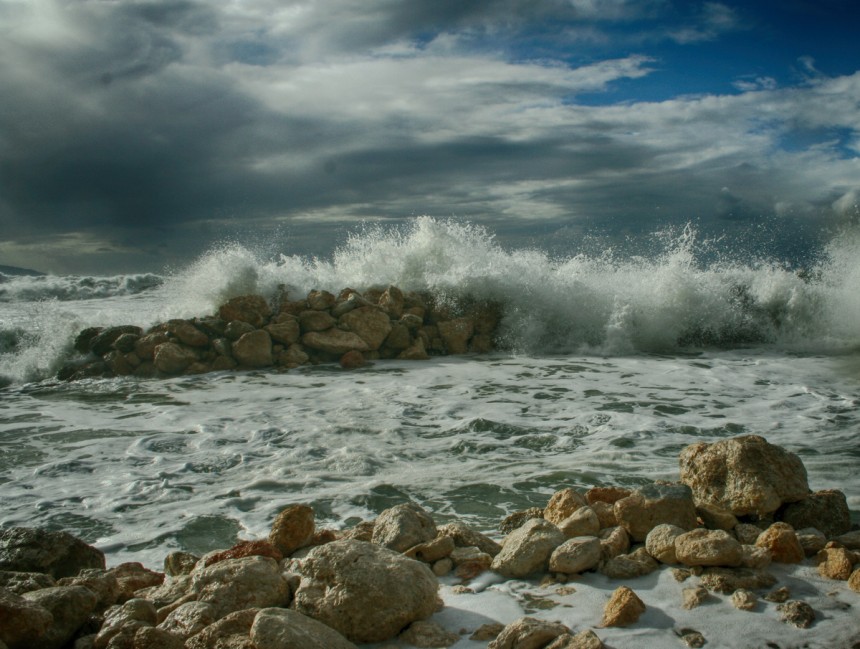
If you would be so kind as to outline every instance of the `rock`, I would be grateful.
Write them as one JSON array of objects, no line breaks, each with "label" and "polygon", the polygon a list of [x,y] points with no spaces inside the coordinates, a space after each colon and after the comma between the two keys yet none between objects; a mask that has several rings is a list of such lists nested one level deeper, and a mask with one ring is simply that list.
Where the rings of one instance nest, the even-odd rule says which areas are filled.
[{"label": "rock", "polygon": [[378,642],[392,638],[413,621],[429,618],[436,609],[438,581],[427,566],[379,545],[355,540],[340,540],[312,549],[299,568],[303,579],[291,607],[330,626],[354,642]]},{"label": "rock", "polygon": [[585,506],[578,509],[569,516],[558,523],[557,525],[567,539],[579,536],[596,536],[601,528],[598,516],[590,506]]},{"label": "rock", "polygon": [[860,568],[858,568],[853,571],[848,580],[848,587],[852,590],[856,592],[860,592]]},{"label": "rock", "polygon": [[782,521],[790,525],[795,529],[812,528],[818,529],[829,539],[851,531],[851,518],[845,494],[838,490],[825,490],[813,493],[801,501],[790,504],[783,510],[780,517]]},{"label": "rock", "polygon": [[450,557],[454,567],[457,569],[457,576],[463,579],[471,579],[491,568],[493,560],[492,556],[481,551],[478,547],[473,546],[471,547],[457,547],[451,552]]},{"label": "rock", "polygon": [[450,536],[458,547],[477,547],[483,552],[492,556],[497,555],[501,550],[501,545],[496,542],[485,535],[472,529],[460,522],[452,522],[438,528],[439,535]]},{"label": "rock", "polygon": [[227,322],[236,321],[246,322],[256,328],[259,328],[265,325],[271,315],[271,309],[266,301],[262,296],[256,295],[246,295],[233,298],[219,308],[218,314],[221,319]]},{"label": "rock", "polygon": [[449,354],[464,354],[468,352],[468,342],[474,332],[474,321],[470,318],[463,317],[447,321],[438,322],[437,325],[439,334]]},{"label": "rock", "polygon": [[282,553],[277,549],[267,540],[256,540],[252,541],[241,541],[228,550],[215,552],[207,554],[203,559],[203,566],[208,566],[224,560],[252,556],[260,556],[269,557],[277,561],[281,561],[284,557]]},{"label": "rock", "polygon": [[[449,574],[454,568],[454,562],[449,558],[443,558],[433,563],[431,567],[432,572],[438,577],[443,577]],[[490,568],[488,565],[482,572]]]},{"label": "rock", "polygon": [[776,578],[771,574],[762,570],[753,570],[742,568],[708,567],[703,570],[700,580],[700,584],[712,591],[726,594],[730,594],[739,589],[756,590],[773,586],[776,582]]},{"label": "rock", "polygon": [[699,606],[710,598],[711,596],[708,590],[702,586],[695,586],[697,587],[685,588],[682,591],[682,608],[690,610]]},{"label": "rock", "polygon": [[169,576],[187,575],[192,571],[200,557],[187,552],[176,551],[168,554],[164,560],[164,567],[165,573]]},{"label": "rock", "polygon": [[398,288],[394,286],[389,286],[383,293],[378,300],[378,304],[391,319],[399,319],[403,314],[405,300],[402,291]]},{"label": "rock", "polygon": [[742,551],[741,566],[747,568],[754,569],[754,570],[767,568],[771,564],[772,560],[771,554],[769,550],[751,545],[742,545]]},{"label": "rock", "polygon": [[372,537],[372,542],[398,552],[404,552],[416,545],[433,540],[437,536],[437,531],[434,521],[426,511],[418,505],[410,502],[397,505],[385,510],[377,517]]},{"label": "rock", "polygon": [[543,509],[535,507],[526,510],[515,512],[507,516],[500,524],[499,528],[504,534],[508,534],[518,528],[522,526],[531,519],[539,518],[543,518]]},{"label": "rock", "polygon": [[635,623],[646,609],[645,605],[642,601],[632,590],[625,586],[620,586],[615,590],[604,608],[603,623],[603,627],[624,627]]},{"label": "rock", "polygon": [[398,353],[409,348],[413,342],[410,335],[409,330],[406,326],[400,323],[395,323],[383,344],[383,348],[392,352]]},{"label": "rock", "polygon": [[125,649],[129,647],[133,649],[184,649],[184,644],[181,638],[161,629],[154,627],[142,627],[135,630],[129,642],[124,639],[121,642],[116,636],[106,649]]},{"label": "rock", "polygon": [[341,316],[338,321],[347,331],[355,333],[365,342],[368,350],[378,350],[390,332],[392,324],[387,314],[379,308],[366,306],[354,309]]},{"label": "rock", "polygon": [[543,517],[549,521],[556,525],[570,516],[579,509],[587,506],[588,504],[584,496],[572,488],[568,488],[555,492],[543,511]]},{"label": "rock", "polygon": [[102,610],[117,603],[120,596],[120,584],[114,575],[106,571],[98,569],[84,569],[75,577],[60,578],[56,585],[61,586],[82,586],[91,591],[97,598],[95,610]]},{"label": "rock", "polygon": [[803,550],[806,557],[810,557],[815,555],[827,545],[827,539],[825,535],[817,529],[811,528],[805,528],[796,531],[797,538]]},{"label": "rock", "polygon": [[739,523],[733,530],[735,536],[743,545],[754,545],[759,536],[764,529],[755,525],[743,523]]},{"label": "rock", "polygon": [[731,600],[734,607],[740,610],[749,611],[755,610],[757,606],[757,596],[752,591],[745,589],[737,589],[732,595]]},{"label": "rock", "polygon": [[743,554],[742,545],[733,537],[729,533],[722,530],[710,530],[699,528],[680,535],[675,539],[675,552],[677,560],[681,563],[688,566],[721,566],[736,567],[741,565]]},{"label": "rock", "polygon": [[342,368],[348,370],[360,368],[367,364],[365,359],[362,353],[356,350],[350,350],[341,356],[339,363]]},{"label": "rock", "polygon": [[599,535],[601,545],[602,559],[607,560],[625,553],[630,549],[630,538],[626,530],[620,526],[602,529]]},{"label": "rock", "polygon": [[505,577],[520,578],[546,569],[549,558],[553,551],[565,541],[565,537],[557,527],[545,519],[529,519],[523,526],[516,529],[508,535],[500,553],[493,559],[492,569]]},{"label": "rock", "polygon": [[20,595],[29,591],[52,587],[57,585],[56,581],[48,574],[34,572],[0,571],[0,589],[5,589],[10,591],[15,594]]},{"label": "rock", "polygon": [[106,613],[103,624],[94,641],[94,649],[106,649],[114,638],[121,634],[133,637],[137,629],[145,627],[154,627],[157,622],[157,612],[151,601],[136,598],[129,600],[120,606],[111,607]]},{"label": "rock", "polygon": [[299,313],[298,320],[302,333],[327,331],[335,326],[337,322],[335,318],[325,311],[314,310],[310,310]]},{"label": "rock", "polygon": [[224,335],[230,341],[236,341],[243,335],[255,331],[256,327],[246,322],[235,320],[230,322],[226,325]]},{"label": "rock", "polygon": [[678,561],[675,550],[675,542],[678,537],[685,533],[685,530],[677,526],[668,524],[660,524],[653,528],[648,534],[645,541],[645,546],[649,554],[657,560],[666,564],[676,564]]},{"label": "rock", "polygon": [[430,649],[448,647],[458,642],[459,638],[458,634],[449,632],[436,622],[423,620],[414,622],[404,631],[400,634],[399,639],[415,647]]},{"label": "rock", "polygon": [[46,573],[57,579],[63,577],[75,576],[82,570],[88,568],[105,568],[105,558],[102,552],[65,532],[41,530],[33,528],[14,527],[0,531],[0,570],[23,572],[37,572]]},{"label": "rock", "polygon": [[157,627],[185,640],[201,631],[208,626],[216,621],[215,610],[213,606],[207,603],[195,601],[190,601],[181,605],[169,613],[164,621]]},{"label": "rock", "polygon": [[690,488],[685,485],[674,485],[654,484],[641,487],[628,496],[615,502],[614,511],[618,524],[624,527],[635,542],[643,542],[654,527],[660,524],[672,524],[687,530],[693,530],[697,525],[696,511]]},{"label": "rock", "polygon": [[723,530],[729,532],[733,530],[738,524],[738,519],[730,512],[714,505],[702,503],[696,507],[696,514],[702,522],[705,527],[712,530]]},{"label": "rock", "polygon": [[140,338],[143,332],[140,327],[124,325],[106,328],[90,339],[90,351],[98,356],[102,356],[110,351],[113,347],[116,340],[125,334],[132,334]]},{"label": "rock", "polygon": [[161,585],[164,581],[165,575],[148,569],[138,562],[128,562],[117,565],[106,572],[116,579],[119,587],[118,602],[121,603],[133,598],[138,590]]},{"label": "rock", "polygon": [[281,367],[292,368],[306,363],[310,360],[308,355],[300,344],[292,344],[287,349],[280,351],[277,355],[277,362]]},{"label": "rock", "polygon": [[714,505],[729,511],[736,516],[752,514],[763,515],[776,511],[782,504],[803,500],[809,493],[806,471],[798,456],[768,442],[760,436],[748,435],[719,441],[713,444],[699,443],[688,446],[680,453],[680,469],[681,481],[691,487],[696,503]]},{"label": "rock", "polygon": [[[181,344],[193,347],[206,347],[210,344],[209,337],[192,323],[186,320],[171,320],[165,325],[168,332],[178,339]],[[130,349],[125,351],[131,351]]]},{"label": "rock", "polygon": [[332,308],[336,302],[336,297],[330,292],[323,290],[313,290],[308,293],[306,300],[308,307],[311,309],[322,311]]},{"label": "rock", "polygon": [[561,635],[543,649],[604,649],[605,645],[601,641],[597,635],[591,630],[585,630],[575,635],[567,634]]},{"label": "rock", "polygon": [[631,489],[612,486],[607,487],[594,487],[588,490],[585,495],[588,504],[593,505],[598,502],[601,502],[613,505],[617,501],[630,495],[633,493]]},{"label": "rock", "polygon": [[405,556],[427,563],[434,563],[439,560],[450,556],[455,549],[455,543],[454,539],[448,536],[439,536],[429,541],[414,546],[405,552]]},{"label": "rock", "polygon": [[842,547],[828,547],[820,551],[817,557],[819,561],[818,567],[818,571],[820,575],[826,578],[843,581],[848,580],[851,575],[854,563],[854,558],[853,553]]},{"label": "rock", "polygon": [[369,345],[359,336],[355,333],[335,328],[322,332],[311,332],[307,333],[302,336],[302,344],[309,348],[333,354],[340,355],[353,350],[361,352],[371,351]]},{"label": "rock", "polygon": [[269,334],[273,341],[286,345],[291,345],[295,343],[300,339],[301,333],[299,322],[297,318],[288,314],[280,314],[274,318],[272,323],[263,327]]},{"label": "rock", "polygon": [[272,341],[268,332],[262,329],[259,329],[254,331],[243,334],[232,346],[232,353],[234,358],[241,366],[250,367],[265,367],[273,364],[272,347]]},{"label": "rock", "polygon": [[701,632],[691,629],[682,629],[679,633],[681,638],[687,646],[695,649],[703,647],[706,644],[706,640]]},{"label": "rock", "polygon": [[288,557],[297,550],[310,544],[315,530],[314,510],[306,505],[298,504],[287,507],[278,514],[273,523],[268,539],[272,546],[281,552],[284,557]]},{"label": "rock", "polygon": [[659,568],[658,562],[648,554],[645,548],[641,547],[632,553],[619,555],[605,561],[599,568],[600,573],[610,578],[628,580],[649,574]]},{"label": "rock", "polygon": [[419,338],[411,345],[397,355],[397,359],[402,360],[428,360],[430,357],[426,350],[425,346],[422,340]]},{"label": "rock", "polygon": [[556,638],[569,632],[568,628],[562,624],[545,621],[529,617],[522,617],[504,627],[497,637],[488,645],[487,649],[540,649]]},{"label": "rock", "polygon": [[860,550],[860,530],[855,530],[841,535],[833,539],[832,540],[847,548],[848,549],[857,551]]},{"label": "rock", "polygon": [[614,503],[609,503],[601,501],[595,501],[589,505],[597,516],[599,521],[600,529],[604,529],[614,527],[619,524],[615,514]]},{"label": "rock", "polygon": [[771,602],[780,603],[786,602],[790,597],[790,591],[787,587],[783,586],[772,591],[765,595],[764,599]]},{"label": "rock", "polygon": [[469,639],[474,641],[481,642],[491,641],[497,638],[500,633],[504,630],[505,625],[497,622],[487,623],[482,625],[471,634]]},{"label": "rock", "polygon": [[786,523],[778,522],[771,525],[768,529],[761,533],[756,541],[755,546],[769,549],[773,561],[779,563],[799,563],[806,557],[793,528]]},{"label": "rock", "polygon": [[356,649],[355,645],[335,630],[316,620],[290,609],[267,608],[259,611],[250,630],[250,637],[256,649]]},{"label": "rock", "polygon": [[170,342],[164,342],[155,347],[154,354],[154,364],[156,369],[163,374],[173,375],[181,373],[187,369],[190,365],[198,360],[194,351],[176,343]]},{"label": "rock", "polygon": [[789,623],[799,628],[808,628],[815,622],[815,613],[811,606],[805,602],[797,600],[789,600],[777,606],[782,621]]},{"label": "rock", "polygon": [[253,623],[260,609],[252,608],[228,614],[185,641],[185,649],[256,649],[249,635]]},{"label": "rock", "polygon": [[290,588],[276,561],[267,557],[252,556],[226,560],[192,573],[189,592],[195,594],[198,601],[212,604],[216,619],[233,612],[254,607],[263,608],[275,606],[288,606],[290,599]]},{"label": "rock", "polygon": [[0,588],[0,642],[4,642],[9,649],[32,649],[38,646],[49,632],[54,622],[52,614],[44,607],[35,602],[24,598],[4,588]]},{"label": "rock", "polygon": [[600,540],[596,537],[583,536],[569,539],[565,541],[552,552],[549,562],[549,570],[555,573],[576,574],[596,568],[601,559],[602,546]]}]

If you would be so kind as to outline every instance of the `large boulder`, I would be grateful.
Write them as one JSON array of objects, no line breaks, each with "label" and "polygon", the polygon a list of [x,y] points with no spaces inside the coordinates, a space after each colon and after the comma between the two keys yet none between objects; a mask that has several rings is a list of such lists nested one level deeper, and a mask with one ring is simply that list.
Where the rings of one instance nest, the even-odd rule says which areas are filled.
[{"label": "large boulder", "polygon": [[222,561],[192,573],[189,592],[195,594],[197,600],[211,604],[216,619],[233,612],[254,607],[288,606],[290,599],[290,588],[276,561],[270,557],[251,556]]},{"label": "large boulder", "polygon": [[696,503],[714,505],[729,511],[736,516],[753,514],[763,515],[776,511],[782,504],[803,500],[809,493],[806,471],[798,456],[768,442],[760,436],[748,435],[719,441],[713,444],[697,443],[686,447],[680,454],[680,480],[692,489]]},{"label": "large boulder", "polygon": [[77,575],[81,570],[88,568],[105,568],[105,558],[102,552],[79,539],[65,532],[44,530],[33,528],[15,527],[0,531],[0,570],[47,573],[56,579]]},{"label": "large boulder", "polygon": [[820,531],[829,539],[851,531],[851,519],[846,497],[844,493],[838,490],[823,490],[811,494],[806,498],[797,502],[787,505],[781,515],[782,521],[790,525],[797,530],[808,528],[814,528]]},{"label": "large boulder", "polygon": [[232,355],[239,364],[246,367],[265,367],[273,364],[272,347],[272,341],[268,332],[262,329],[258,329],[244,334],[232,344]]},{"label": "large boulder", "polygon": [[255,649],[356,649],[355,645],[334,629],[312,618],[290,609],[266,608],[258,613],[249,632]]},{"label": "large boulder", "polygon": [[437,529],[433,520],[427,512],[417,504],[411,503],[403,503],[385,510],[377,517],[372,537],[372,542],[402,553],[419,544],[425,543],[435,538],[437,534]]},{"label": "large boulder", "polygon": [[376,307],[367,306],[354,309],[341,316],[339,322],[345,329],[358,335],[366,343],[368,350],[378,350],[392,329],[392,323],[387,313]]},{"label": "large boulder", "polygon": [[542,518],[534,518],[528,520],[525,524],[511,532],[506,538],[501,551],[495,556],[491,568],[505,577],[520,578],[538,572],[546,570],[550,557],[555,549],[565,542],[565,536],[554,524]]},{"label": "large boulder", "polygon": [[302,577],[301,584],[296,593],[292,608],[333,628],[350,640],[356,642],[380,642],[394,637],[412,622],[430,617],[436,609],[438,583],[436,577],[426,565],[376,544],[353,540],[339,540],[312,549],[299,568]]},{"label": "large boulder", "polygon": [[583,536],[569,539],[560,545],[552,552],[549,562],[549,569],[555,573],[575,574],[596,568],[602,557],[602,547],[599,538],[592,536]]},{"label": "large boulder", "polygon": [[53,617],[53,622],[39,641],[38,646],[42,649],[59,649],[65,646],[73,637],[76,632],[86,623],[89,616],[96,608],[97,598],[88,588],[81,586],[58,586],[25,593],[23,597],[49,611]]},{"label": "large boulder", "polygon": [[615,502],[614,511],[618,524],[625,528],[634,542],[644,542],[649,532],[658,525],[663,524],[674,525],[686,530],[693,530],[697,525],[697,518],[691,490],[685,485],[652,484],[644,486],[636,490],[630,495]]}]

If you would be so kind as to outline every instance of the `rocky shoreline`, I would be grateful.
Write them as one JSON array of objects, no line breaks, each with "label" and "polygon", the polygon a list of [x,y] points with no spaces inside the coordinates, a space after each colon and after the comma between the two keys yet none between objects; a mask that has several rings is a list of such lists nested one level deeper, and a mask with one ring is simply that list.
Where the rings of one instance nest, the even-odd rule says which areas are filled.
[{"label": "rocky shoreline", "polygon": [[362,293],[346,287],[337,295],[314,289],[303,298],[291,300],[284,289],[273,301],[259,295],[237,296],[219,307],[217,314],[199,318],[171,320],[146,329],[133,325],[88,328],[80,332],[73,343],[77,357],[64,364],[57,377],[64,380],[111,376],[164,377],[220,371],[265,368],[288,370],[302,365],[337,362],[350,369],[376,359],[422,360],[441,355],[491,352],[497,347],[496,332],[500,319],[500,308],[492,302],[463,299],[452,301],[425,293],[405,293],[393,285],[383,289],[369,289]]},{"label": "rocky shoreline", "polygon": [[[267,536],[199,557],[177,551],[166,556],[162,573],[131,562],[107,568],[103,553],[66,533],[24,528],[0,530],[0,649],[347,649],[360,644],[392,641],[416,647],[449,647],[464,637],[493,649],[601,649],[603,629],[635,625],[647,608],[636,592],[638,577],[668,569],[678,582],[683,609],[695,609],[718,593],[726,595],[740,612],[773,605],[786,624],[801,630],[830,622],[772,574],[771,564],[815,564],[819,575],[844,591],[860,593],[860,531],[852,525],[845,495],[835,489],[811,492],[799,457],[754,435],[690,445],[680,453],[680,481],[631,489],[601,486],[582,492],[569,487],[558,490],[544,507],[514,513],[501,522],[501,541],[456,522],[437,526],[429,512],[409,501],[385,510],[377,518],[343,530],[317,529],[312,508],[297,504],[280,511]],[[440,577],[464,595],[489,574],[496,580],[542,580],[574,593],[576,580],[594,571],[618,583],[589,628],[575,628],[530,617],[472,628],[448,629],[432,619],[444,606],[439,596]],[[689,647],[701,647],[710,640],[691,628],[679,638]]]}]

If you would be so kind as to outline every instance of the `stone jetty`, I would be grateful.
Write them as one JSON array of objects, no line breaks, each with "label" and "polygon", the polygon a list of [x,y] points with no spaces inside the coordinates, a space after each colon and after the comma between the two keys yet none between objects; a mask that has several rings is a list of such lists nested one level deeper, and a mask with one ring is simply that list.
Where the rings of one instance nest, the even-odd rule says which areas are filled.
[{"label": "stone jetty", "polygon": [[405,293],[394,286],[360,292],[347,288],[337,295],[317,289],[294,301],[283,291],[272,301],[258,295],[238,296],[221,305],[216,314],[198,318],[171,320],[146,329],[133,325],[88,328],[80,332],[73,343],[77,355],[61,368],[57,377],[68,380],[102,376],[128,376],[149,377],[197,374],[215,371],[267,368],[285,370],[308,364],[339,362],[346,368],[354,368],[376,359],[424,360],[437,355],[491,352],[496,346],[496,331],[501,317],[498,305],[487,301],[445,300],[427,293]]},{"label": "stone jetty", "polygon": [[[543,507],[511,514],[498,526],[507,532],[500,541],[458,522],[437,525],[430,512],[412,502],[402,503],[346,530],[317,529],[313,509],[303,504],[288,506],[277,515],[267,538],[246,541],[201,557],[178,551],[166,556],[162,573],[131,562],[107,568],[103,553],[66,533],[24,528],[0,530],[0,649],[341,649],[396,639],[400,646],[445,647],[456,643],[463,633],[493,649],[601,649],[603,629],[641,624],[648,596],[636,592],[636,578],[658,570],[671,570],[678,581],[678,603],[693,610],[718,593],[727,596],[740,612],[771,605],[790,628],[828,623],[825,618],[768,571],[772,563],[815,563],[821,576],[860,594],[860,530],[852,527],[845,495],[834,489],[811,493],[800,458],[753,435],[688,446],[680,454],[680,481],[631,489],[603,486],[582,490],[562,486]],[[440,577],[467,593],[472,580],[488,570],[504,578],[566,584],[586,572],[597,571],[618,583],[589,628],[571,629],[562,624],[525,616],[507,625],[487,624],[475,629],[447,630],[431,619],[444,605],[438,595]],[[709,640],[693,629],[684,629],[686,646],[701,646]]]}]

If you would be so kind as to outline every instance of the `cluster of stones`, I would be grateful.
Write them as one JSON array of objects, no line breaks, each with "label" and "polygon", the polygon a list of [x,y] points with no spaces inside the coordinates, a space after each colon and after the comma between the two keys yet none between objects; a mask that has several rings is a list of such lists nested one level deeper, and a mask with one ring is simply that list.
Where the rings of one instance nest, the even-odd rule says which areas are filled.
[{"label": "cluster of stones", "polygon": [[[106,570],[104,554],[65,533],[16,528],[0,532],[0,649],[42,647],[46,649],[343,649],[394,638],[417,647],[446,647],[460,638],[429,619],[443,605],[437,594],[439,576],[460,579],[456,592],[469,593],[468,582],[487,570],[513,579],[541,577],[552,583],[565,583],[588,570],[627,582],[668,564],[687,587],[678,587],[681,606],[692,609],[717,593],[728,594],[737,608],[749,611],[774,602],[786,621],[803,628],[815,622],[816,613],[807,603],[793,598],[767,569],[771,562],[798,563],[812,557],[822,577],[846,581],[849,588],[860,593],[860,531],[852,530],[844,494],[834,490],[810,493],[801,461],[794,455],[754,435],[687,447],[681,454],[681,483],[648,485],[635,490],[599,486],[582,493],[569,487],[557,491],[544,507],[511,514],[500,525],[505,537],[501,543],[459,522],[437,526],[430,514],[414,502],[385,509],[377,518],[344,530],[317,530],[312,508],[294,504],[277,515],[268,537],[198,557],[178,551],[165,557],[163,574],[130,562]],[[591,629],[572,630],[562,624],[524,617],[506,626],[492,623],[470,631],[471,639],[489,641],[488,649],[599,649],[604,646],[595,629],[635,624],[646,609],[644,601],[625,583],[614,591]],[[682,636],[689,646],[702,646],[707,639],[687,628]]]},{"label": "cluster of stones", "polygon": [[80,357],[66,364],[58,373],[60,379],[71,380],[96,376],[172,376],[238,369],[270,368],[287,369],[310,363],[340,362],[349,369],[377,359],[423,360],[435,355],[490,352],[494,347],[494,335],[500,318],[496,305],[464,300],[455,305],[441,301],[428,294],[406,293],[391,285],[385,289],[370,289],[362,293],[346,288],[337,295],[321,290],[311,291],[304,299],[290,300],[284,291],[272,304],[260,295],[237,296],[221,306],[215,316],[170,320],[147,329],[129,325],[84,329],[73,344]]}]

